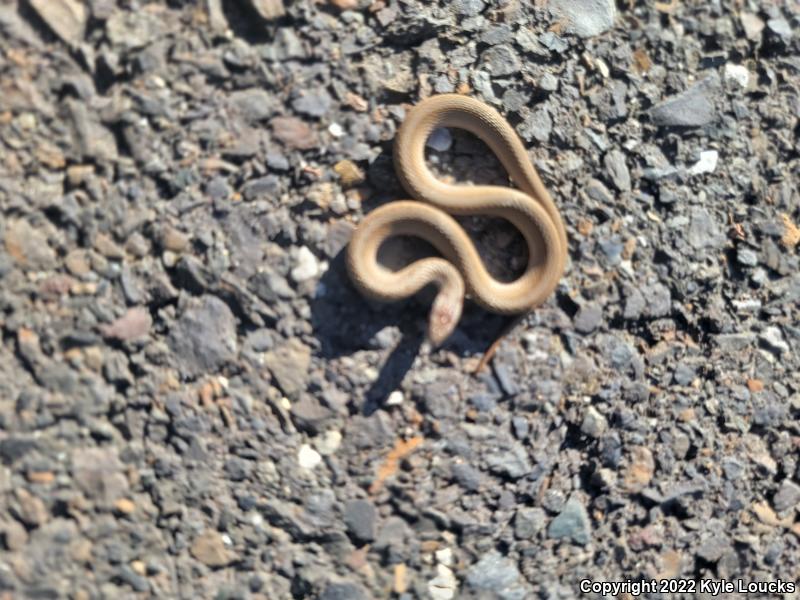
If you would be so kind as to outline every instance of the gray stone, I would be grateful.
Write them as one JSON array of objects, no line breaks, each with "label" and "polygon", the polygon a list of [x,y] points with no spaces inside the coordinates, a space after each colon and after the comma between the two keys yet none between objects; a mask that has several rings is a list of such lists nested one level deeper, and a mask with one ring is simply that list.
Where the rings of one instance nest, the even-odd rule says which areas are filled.
[{"label": "gray stone", "polygon": [[573,495],[566,503],[561,513],[555,518],[551,522],[548,528],[548,537],[555,539],[569,539],[578,544],[585,545],[590,541],[591,531],[591,527],[589,517],[586,509],[577,497]]},{"label": "gray stone", "polygon": [[369,596],[361,586],[357,584],[346,582],[338,582],[334,583],[329,583],[325,588],[319,597],[319,600],[368,600]]},{"label": "gray stone", "polygon": [[600,324],[603,318],[603,311],[602,306],[594,302],[590,302],[583,305],[575,316],[574,321],[574,326],[577,331],[581,333],[589,333],[596,329]]},{"label": "gray stone", "polygon": [[452,4],[452,10],[458,15],[464,17],[472,17],[481,13],[485,9],[485,4],[483,0],[455,0]]},{"label": "gray stone", "polygon": [[758,255],[751,249],[744,247],[738,247],[737,250],[737,261],[740,265],[748,267],[754,267],[758,265]]},{"label": "gray stone", "polygon": [[511,45],[502,44],[489,48],[482,56],[483,66],[490,72],[492,76],[505,76],[515,74],[519,72],[521,68],[521,61]]},{"label": "gray stone", "polygon": [[465,583],[473,592],[490,592],[501,600],[523,600],[530,597],[531,591],[527,584],[521,577],[517,564],[509,558],[503,556],[495,549],[486,554],[474,565],[467,570]]},{"label": "gray stone", "polygon": [[76,0],[29,0],[30,4],[42,19],[58,36],[63,41],[71,46],[75,46],[83,40],[85,33],[88,14],[85,4]]},{"label": "gray stone", "polygon": [[671,292],[666,286],[660,283],[652,284],[641,287],[641,293],[644,299],[644,311],[646,315],[653,318],[657,318],[667,316],[671,311]]},{"label": "gray stone", "polygon": [[257,88],[250,88],[232,92],[229,97],[231,105],[247,122],[254,124],[266,119],[272,115],[272,97],[264,90]]},{"label": "gray stone", "polygon": [[781,330],[777,327],[771,326],[764,329],[759,335],[759,340],[763,342],[769,349],[779,354],[785,352],[789,352],[790,348],[784,339]]},{"label": "gray stone", "polygon": [[773,505],[776,511],[782,512],[796,506],[800,501],[800,485],[789,479],[784,479],[773,499]]},{"label": "gray stone", "polygon": [[204,295],[189,301],[181,316],[171,329],[168,341],[170,347],[175,354],[178,368],[184,378],[192,378],[218,372],[224,365],[234,362],[238,354],[236,328],[236,320],[227,304],[215,296]]},{"label": "gray stone", "polygon": [[123,465],[119,459],[115,449],[103,447],[101,448],[84,448],[75,450],[72,456],[72,475],[74,480],[84,493],[100,507],[109,508],[119,499],[125,496],[129,488],[128,480],[123,473]]},{"label": "gray stone", "polygon": [[309,369],[311,362],[311,350],[298,339],[293,338],[264,355],[265,363],[283,392],[291,398],[297,396],[301,391],[305,390],[309,376]]},{"label": "gray stone", "polygon": [[483,480],[483,476],[481,472],[470,464],[464,463],[456,463],[452,465],[451,471],[453,479],[462,487],[468,491],[479,491]]},{"label": "gray stone", "polygon": [[684,386],[690,385],[696,376],[695,369],[685,363],[679,363],[676,368],[673,375],[674,382],[679,385]]},{"label": "gray stone", "polygon": [[709,562],[717,562],[731,545],[730,540],[723,534],[716,535],[713,535],[709,538],[703,541],[697,550],[696,555]]},{"label": "gray stone", "polygon": [[325,89],[320,88],[314,91],[307,91],[295,98],[292,102],[293,109],[299,113],[318,118],[323,116],[328,113],[332,105],[332,99]]},{"label": "gray stone", "polygon": [[550,0],[549,6],[554,15],[566,21],[566,30],[583,38],[589,38],[599,35],[613,27],[616,14],[616,6],[614,0]]},{"label": "gray stone", "polygon": [[47,238],[42,228],[32,226],[25,220],[21,219],[7,222],[4,234],[4,245],[6,251],[19,266],[32,270],[48,270],[55,267],[55,253],[48,243]]},{"label": "gray stone", "polygon": [[716,111],[712,100],[715,90],[719,88],[720,82],[719,76],[715,71],[711,74],[685,91],[658,104],[650,110],[650,116],[655,124],[661,126],[694,127],[708,125],[716,119]]},{"label": "gray stone", "polygon": [[708,247],[714,247],[718,245],[719,227],[713,216],[704,208],[694,207],[690,213],[690,221],[687,236],[688,241],[690,245],[697,249]]},{"label": "gray stone", "polygon": [[433,130],[427,140],[425,145],[437,151],[442,152],[449,150],[452,145],[453,139],[449,129],[440,127]]},{"label": "gray stone", "polygon": [[377,525],[377,512],[375,506],[368,500],[359,499],[346,502],[344,510],[344,522],[351,536],[359,543],[368,543],[376,539]]},{"label": "gray stone", "polygon": [[553,122],[549,112],[546,107],[542,106],[532,111],[525,119],[520,128],[520,135],[527,141],[535,140],[541,143],[546,143],[548,140],[553,127]]},{"label": "gray stone", "polygon": [[522,508],[517,510],[514,519],[514,534],[517,539],[525,540],[532,538],[543,529],[546,521],[546,514],[544,510],[538,507],[531,508]]},{"label": "gray stone", "polygon": [[604,164],[611,180],[616,188],[621,192],[627,192],[631,190],[631,180],[629,171],[626,164],[625,155],[618,150],[612,150],[604,157]]},{"label": "gray stone", "polygon": [[507,476],[512,479],[518,479],[526,475],[531,472],[532,468],[527,452],[523,446],[518,443],[514,443],[509,449],[495,451],[487,455],[486,462],[492,472]]},{"label": "gray stone", "polygon": [[606,418],[592,406],[588,406],[581,425],[581,432],[595,439],[602,437],[606,430],[608,425]]},{"label": "gray stone", "polygon": [[786,19],[781,16],[767,20],[766,26],[769,31],[785,41],[787,41],[791,39],[793,35],[792,27]]}]

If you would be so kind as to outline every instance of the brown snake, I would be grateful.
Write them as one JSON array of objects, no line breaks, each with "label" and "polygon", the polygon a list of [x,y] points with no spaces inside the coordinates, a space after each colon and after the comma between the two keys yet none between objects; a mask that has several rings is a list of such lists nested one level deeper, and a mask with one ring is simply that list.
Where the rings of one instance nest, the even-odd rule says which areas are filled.
[{"label": "brown snake", "polygon": [[[489,311],[504,314],[525,313],[544,302],[554,290],[564,271],[567,255],[566,232],[558,210],[530,161],[522,143],[510,125],[496,110],[477,100],[454,93],[429,97],[409,111],[395,139],[394,150],[395,169],[404,188],[415,200],[395,201],[377,208],[366,216],[355,231],[348,247],[347,266],[353,283],[365,296],[381,301],[392,301],[409,297],[431,283],[439,287],[429,317],[428,338],[434,346],[440,345],[454,330],[461,316],[465,293]],[[518,188],[483,185],[453,185],[438,180],[426,166],[424,151],[429,134],[438,126],[463,129],[479,137],[497,156]],[[465,216],[478,214],[503,218],[511,222],[522,234],[528,246],[528,262],[525,272],[513,282],[499,282],[488,273],[468,235],[451,215]],[[378,263],[378,251],[384,240],[397,235],[417,236],[431,243],[443,257],[422,258],[396,272]]]}]

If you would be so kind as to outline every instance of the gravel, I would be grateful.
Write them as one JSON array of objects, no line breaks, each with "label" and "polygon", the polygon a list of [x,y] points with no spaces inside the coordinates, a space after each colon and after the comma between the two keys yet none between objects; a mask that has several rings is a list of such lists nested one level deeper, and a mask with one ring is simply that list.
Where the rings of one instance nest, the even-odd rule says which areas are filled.
[{"label": "gravel", "polygon": [[[799,226],[800,14],[792,2],[518,2],[214,0],[146,3],[103,0],[9,0],[0,4],[0,498],[0,596],[27,598],[169,598],[336,599],[576,598],[580,579],[690,578],[795,579],[800,563],[800,469],[796,455],[800,398]],[[565,221],[569,240],[568,269],[556,292],[505,336],[488,368],[473,376],[479,355],[507,324],[468,301],[456,334],[439,350],[422,344],[431,295],[383,306],[361,297],[349,282],[343,253],[354,228],[370,209],[406,196],[392,170],[392,141],[410,106],[428,94],[466,93],[494,105],[518,132]],[[438,128],[427,140],[428,165],[438,176],[456,182],[511,185],[491,150],[465,132]],[[510,279],[524,267],[524,242],[502,219],[461,218],[492,274]],[[428,250],[403,239],[386,244],[381,260],[395,268]]]}]

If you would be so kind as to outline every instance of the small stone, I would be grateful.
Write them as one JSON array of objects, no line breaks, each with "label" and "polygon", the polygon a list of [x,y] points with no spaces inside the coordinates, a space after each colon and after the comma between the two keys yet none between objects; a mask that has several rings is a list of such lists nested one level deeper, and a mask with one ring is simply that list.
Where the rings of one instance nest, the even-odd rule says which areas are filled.
[{"label": "small stone", "polygon": [[566,30],[582,38],[589,38],[599,35],[613,27],[616,14],[616,6],[614,0],[552,0],[549,4],[551,10],[557,18],[566,20]]},{"label": "small stone", "polygon": [[398,390],[394,390],[394,391],[390,393],[385,402],[385,406],[397,406],[401,405],[404,401],[404,395],[402,391]]},{"label": "small stone", "polygon": [[135,512],[136,508],[136,504],[129,499],[125,498],[119,498],[114,504],[114,508],[119,514],[129,515]]},{"label": "small stone", "polygon": [[483,477],[482,472],[470,465],[465,463],[457,463],[452,466],[451,470],[453,479],[462,487],[468,491],[478,491],[483,481]]},{"label": "small stone", "polygon": [[342,438],[342,434],[336,430],[330,430],[314,438],[313,442],[316,450],[323,456],[329,456],[335,454],[341,444]]},{"label": "small stone", "polygon": [[0,538],[7,550],[14,552],[22,549],[28,541],[28,534],[26,528],[16,520],[8,520],[10,521],[0,523]]},{"label": "small stone", "polygon": [[545,91],[550,92],[555,92],[558,88],[558,80],[555,76],[550,73],[546,73],[539,79],[538,84],[539,88]]},{"label": "small stone", "polygon": [[322,459],[321,455],[308,444],[303,444],[298,451],[298,463],[302,468],[311,470],[318,466],[321,463]]},{"label": "small stone", "polygon": [[295,258],[295,265],[290,272],[291,277],[295,282],[300,283],[314,278],[320,273],[320,265],[318,260],[308,247],[303,246],[299,248]]},{"label": "small stone", "polygon": [[178,253],[182,252],[187,249],[190,240],[187,235],[173,227],[168,225],[163,230],[161,233],[161,244],[163,249],[172,251]]},{"label": "small stone", "polygon": [[231,105],[248,123],[255,124],[270,117],[272,113],[272,107],[271,96],[266,92],[259,88],[248,88],[250,89],[237,90],[231,93],[228,98]]},{"label": "small stone", "polygon": [[764,21],[756,15],[748,12],[742,12],[740,13],[739,17],[746,36],[750,41],[760,41],[765,25]]},{"label": "small stone", "polygon": [[7,222],[4,234],[4,239],[6,251],[20,266],[34,270],[52,270],[55,266],[55,253],[49,245],[45,235],[40,229],[32,227],[26,220],[16,220]]},{"label": "small stone", "polygon": [[589,406],[584,416],[581,426],[582,433],[596,439],[600,438],[607,429],[607,419],[592,406]]},{"label": "small stone", "polygon": [[590,541],[591,528],[588,514],[582,503],[573,495],[565,504],[560,514],[552,520],[548,529],[548,537],[555,539],[569,539],[578,544],[585,545]]},{"label": "small stone", "polygon": [[308,150],[317,147],[318,143],[317,136],[307,123],[295,117],[286,116],[272,118],[270,124],[274,137],[289,149],[302,150]]},{"label": "small stone", "polygon": [[64,259],[64,263],[68,271],[73,275],[80,277],[85,275],[92,271],[87,251],[83,249],[76,249],[69,252]]},{"label": "small stone", "polygon": [[716,563],[731,546],[730,540],[723,534],[713,535],[701,544],[696,553],[699,557],[708,562]]},{"label": "small stone", "polygon": [[13,509],[14,514],[21,522],[30,527],[39,527],[45,524],[50,518],[49,512],[43,501],[38,497],[33,495],[23,488],[17,488],[14,493],[15,498],[18,504]]},{"label": "small stone", "polygon": [[540,107],[530,113],[526,118],[520,128],[520,133],[525,140],[530,141],[534,139],[541,143],[546,143],[549,139],[553,126],[553,122],[549,112],[546,107]]},{"label": "small stone", "polygon": [[427,587],[430,600],[450,600],[455,597],[458,587],[458,583],[451,569],[447,566],[443,564],[437,564],[436,570],[438,575],[429,581]]},{"label": "small stone", "polygon": [[489,71],[492,76],[506,76],[520,72],[521,67],[521,61],[511,45],[501,44],[490,48],[483,54],[482,58],[484,67]]},{"label": "small stone", "polygon": [[685,363],[679,363],[677,366],[673,375],[674,382],[678,385],[683,386],[688,386],[692,383],[696,376],[695,369]]},{"label": "small stone", "polygon": [[477,592],[491,592],[502,600],[513,600],[534,597],[527,584],[522,577],[515,561],[505,557],[494,549],[483,555],[479,561],[467,570],[465,581],[468,587]]},{"label": "small stone", "polygon": [[591,332],[599,326],[603,318],[603,313],[602,306],[593,302],[589,302],[582,306],[579,310],[574,319],[574,326],[577,332],[586,334]]},{"label": "small stone", "polygon": [[352,537],[359,543],[368,543],[376,539],[377,528],[376,520],[377,516],[377,511],[371,501],[358,499],[349,501],[345,504],[343,520]]},{"label": "small stone", "polygon": [[283,0],[246,0],[259,16],[265,20],[270,21],[283,16],[285,14],[285,10]]},{"label": "small stone", "polygon": [[689,174],[696,175],[713,172],[716,168],[719,156],[719,153],[715,150],[710,150],[700,152],[700,157],[698,161],[688,169]]},{"label": "small stone", "polygon": [[744,247],[739,247],[736,252],[737,262],[742,265],[748,267],[754,267],[758,265],[758,256],[752,249]]},{"label": "small stone", "polygon": [[364,589],[359,585],[347,582],[332,582],[327,584],[321,595],[319,596],[319,600],[368,600],[368,596]]},{"label": "small stone", "polygon": [[454,0],[452,7],[453,11],[458,15],[464,17],[473,17],[481,13],[485,7],[485,2],[482,0]]},{"label": "small stone", "polygon": [[546,513],[542,508],[536,507],[531,508],[522,508],[517,510],[514,519],[514,534],[517,539],[525,540],[531,539],[544,528],[546,520]]},{"label": "small stone", "polygon": [[135,307],[130,309],[121,317],[110,324],[100,326],[101,334],[107,338],[125,341],[133,340],[147,336],[152,325],[152,318],[148,310],[142,307]]},{"label": "small stone", "polygon": [[41,18],[59,38],[67,44],[74,47],[84,40],[88,15],[85,4],[77,0],[29,0],[30,4]]},{"label": "small stone", "polygon": [[671,127],[697,127],[711,124],[716,118],[716,111],[711,98],[719,84],[719,76],[714,72],[685,91],[659,103],[650,110],[651,118],[656,125]]},{"label": "small stone", "polygon": [[655,463],[651,452],[648,448],[641,446],[637,446],[632,449],[627,469],[624,476],[624,485],[628,492],[633,493],[637,493],[644,489],[651,482],[655,468]]},{"label": "small stone", "polygon": [[79,488],[100,507],[112,507],[116,501],[125,496],[129,489],[128,480],[122,472],[123,466],[115,450],[111,448],[82,448],[74,451],[72,457],[72,475]]},{"label": "small stone", "polygon": [[526,475],[531,472],[532,468],[528,454],[524,447],[520,444],[514,443],[510,449],[493,451],[486,458],[487,464],[492,471],[499,474],[507,476],[512,479],[518,479]]},{"label": "small stone", "polygon": [[114,260],[122,260],[125,256],[124,250],[119,246],[107,235],[102,233],[98,233],[95,238],[94,245],[95,250],[96,250],[105,257]]},{"label": "small stone", "polygon": [[719,228],[714,218],[706,209],[697,207],[691,210],[689,227],[687,233],[689,244],[697,249],[717,245],[719,234]]},{"label": "small stone", "polygon": [[216,568],[224,567],[232,562],[235,558],[226,547],[221,535],[217,532],[212,530],[207,530],[195,538],[190,547],[190,552],[193,557],[209,567]]},{"label": "small stone", "polygon": [[311,349],[296,338],[292,338],[287,342],[266,353],[264,357],[264,361],[283,393],[291,398],[306,388],[309,375],[309,369],[311,362]]},{"label": "small stone", "polygon": [[631,180],[629,171],[625,159],[625,155],[618,150],[612,150],[605,155],[604,164],[611,180],[615,187],[621,192],[627,192],[631,190]]},{"label": "small stone", "polygon": [[451,148],[453,141],[452,134],[448,128],[440,127],[434,129],[431,133],[426,142],[426,146],[440,152],[445,152]]},{"label": "small stone", "polygon": [[344,187],[349,187],[358,185],[364,182],[365,178],[364,172],[353,162],[349,160],[341,160],[334,166],[334,170],[339,177],[341,182]]},{"label": "small stone", "polygon": [[779,16],[775,18],[769,19],[766,24],[768,30],[780,38],[784,41],[790,40],[793,36],[792,28],[788,21],[783,16]]},{"label": "small stone", "polygon": [[765,343],[769,349],[779,354],[787,352],[788,353],[790,349],[789,345],[784,341],[782,331],[777,327],[771,326],[764,329],[759,335],[759,340]]},{"label": "small stone", "polygon": [[184,377],[190,378],[216,372],[226,364],[234,362],[238,354],[236,327],[236,320],[227,304],[215,296],[205,295],[193,298],[188,302],[181,316],[171,328],[167,342],[174,353],[178,367]]},{"label": "small stone", "polygon": [[773,499],[773,505],[776,511],[781,512],[795,507],[800,501],[800,485],[789,479],[784,479]]},{"label": "small stone", "polygon": [[750,79],[750,73],[746,66],[733,64],[734,63],[726,63],[724,70],[724,79],[727,81],[736,83],[743,88],[747,89]]},{"label": "small stone", "polygon": [[292,108],[296,111],[302,114],[317,118],[321,117],[328,113],[332,104],[332,100],[329,94],[323,88],[316,91],[308,91],[297,97],[292,101]]}]

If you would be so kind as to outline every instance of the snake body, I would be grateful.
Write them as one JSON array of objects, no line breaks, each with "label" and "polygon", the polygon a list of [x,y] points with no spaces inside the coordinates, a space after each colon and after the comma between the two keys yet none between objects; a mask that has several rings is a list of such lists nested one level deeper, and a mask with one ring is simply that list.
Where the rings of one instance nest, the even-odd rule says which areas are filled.
[{"label": "snake body", "polygon": [[[395,170],[405,190],[415,199],[391,202],[370,212],[357,227],[348,246],[347,267],[354,285],[366,296],[379,301],[393,301],[409,297],[431,283],[439,287],[429,317],[428,338],[437,347],[451,334],[460,319],[465,293],[486,309],[501,314],[525,313],[545,301],[554,290],[564,271],[567,254],[566,232],[557,208],[530,161],[522,143],[511,126],[496,110],[477,100],[455,94],[432,96],[418,104],[409,111],[395,139],[394,154]],[[425,164],[424,150],[429,135],[437,126],[463,129],[482,139],[499,159],[518,188],[483,185],[453,185],[438,180]],[[528,246],[528,263],[525,271],[517,280],[507,283],[496,280],[487,271],[468,235],[453,217],[478,214],[507,219],[521,232]],[[396,272],[378,263],[378,251],[384,240],[397,235],[417,236],[427,241],[443,256],[420,259]]]}]

